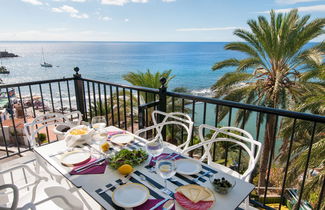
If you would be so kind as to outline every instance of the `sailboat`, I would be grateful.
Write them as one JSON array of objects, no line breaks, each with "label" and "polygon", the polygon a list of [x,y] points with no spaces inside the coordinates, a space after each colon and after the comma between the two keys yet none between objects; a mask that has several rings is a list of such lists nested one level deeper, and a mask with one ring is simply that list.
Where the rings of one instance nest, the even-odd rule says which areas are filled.
[{"label": "sailboat", "polygon": [[53,67],[52,64],[45,62],[44,53],[44,52],[42,47],[42,53],[43,63],[40,64],[42,68],[43,67],[48,68],[49,67]]}]

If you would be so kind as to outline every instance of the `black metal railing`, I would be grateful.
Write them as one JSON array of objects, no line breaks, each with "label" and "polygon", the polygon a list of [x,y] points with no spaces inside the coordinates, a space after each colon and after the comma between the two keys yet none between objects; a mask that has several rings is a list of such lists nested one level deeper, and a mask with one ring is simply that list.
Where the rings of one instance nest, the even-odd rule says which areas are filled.
[{"label": "black metal railing", "polygon": [[[1,95],[0,99],[3,106],[1,111],[0,124],[1,131],[2,136],[0,138],[0,157],[1,159],[12,156],[18,155],[31,149],[29,143],[23,133],[23,125],[28,121],[30,121],[38,115],[50,112],[59,112],[63,113],[69,111],[77,110],[76,103],[76,99],[74,91],[75,87],[73,83],[74,78],[65,78],[62,79],[38,81],[13,84],[0,85]],[[48,143],[57,139],[50,139],[48,134],[47,136]]]},{"label": "black metal railing", "polygon": [[[1,117],[0,124],[2,131],[0,160],[14,155],[18,155],[31,149],[27,143],[22,142],[21,124],[33,119],[36,115],[51,112],[66,112],[77,110],[82,112],[84,120],[90,122],[93,116],[100,115],[106,116],[107,125],[113,125],[131,132],[150,125],[151,121],[150,113],[154,109],[170,112],[178,111],[189,114],[195,123],[196,127],[201,124],[207,124],[215,126],[235,126],[246,130],[252,134],[255,139],[264,143],[267,134],[271,138],[267,157],[264,184],[258,187],[251,197],[255,203],[265,207],[271,203],[278,203],[277,209],[286,203],[285,197],[287,189],[297,189],[296,207],[302,205],[304,200],[309,201],[309,197],[304,194],[305,187],[310,181],[309,171],[317,167],[309,162],[314,155],[313,146],[316,140],[320,139],[319,135],[324,135],[325,117],[317,115],[270,108],[205,97],[167,91],[164,80],[160,81],[163,85],[158,89],[124,85],[82,78],[75,67],[76,73],[73,78],[31,82],[25,83],[0,85],[1,91],[7,96],[0,99],[7,102],[7,107]],[[247,162],[243,151],[232,148],[232,145],[223,145],[222,155],[215,144],[213,148],[213,160],[241,172]],[[303,164],[303,170],[293,176],[292,165],[297,154],[296,145],[302,130],[306,129],[306,139],[303,147],[305,158]],[[183,129],[176,126],[170,126],[165,134],[166,138],[174,144],[179,144],[184,141],[186,135]],[[320,210],[324,193],[324,177],[320,177],[316,194],[317,200],[312,204]],[[194,128],[191,145],[198,142],[197,129]],[[15,100],[10,95],[11,88],[15,90],[16,94]],[[47,131],[48,144],[57,139],[50,139],[49,131]],[[270,134],[265,133],[267,128],[273,133]],[[250,181],[258,185],[256,178]],[[258,166],[255,175],[259,173]],[[19,110],[19,103],[23,108]],[[19,112],[21,116],[14,116]],[[295,183],[289,183],[294,179]],[[209,136],[207,131],[204,135]],[[221,162],[217,159],[221,157]],[[271,194],[273,198],[269,200]],[[15,112],[11,111],[15,108]]]}]

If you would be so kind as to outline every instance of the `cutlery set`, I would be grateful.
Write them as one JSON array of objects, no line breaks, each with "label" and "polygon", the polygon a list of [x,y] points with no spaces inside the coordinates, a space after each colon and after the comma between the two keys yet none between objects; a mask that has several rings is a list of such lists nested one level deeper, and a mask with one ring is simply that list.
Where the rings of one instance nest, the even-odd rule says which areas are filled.
[{"label": "cutlery set", "polygon": [[90,163],[86,164],[85,165],[80,167],[76,169],[75,168],[75,172],[77,172],[78,173],[83,171],[92,167],[97,166],[104,164],[106,159],[105,158],[101,158],[97,160]]}]

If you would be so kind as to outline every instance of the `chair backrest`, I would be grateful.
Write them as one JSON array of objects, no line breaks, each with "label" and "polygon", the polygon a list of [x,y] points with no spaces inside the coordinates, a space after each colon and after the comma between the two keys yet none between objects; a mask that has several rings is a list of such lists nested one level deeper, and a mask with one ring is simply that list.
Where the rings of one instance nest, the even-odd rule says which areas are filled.
[{"label": "chair backrest", "polygon": [[[248,166],[245,172],[241,176],[240,178],[248,182],[251,174],[255,167],[260,155],[262,144],[254,139],[251,134],[244,130],[239,128],[233,127],[226,127],[218,128],[205,124],[199,125],[199,131],[200,143],[190,147],[182,153],[187,153],[192,150],[202,147],[204,148],[204,153],[200,160],[202,161],[206,159],[209,165],[212,165],[213,161],[213,156],[212,158],[211,151],[212,145],[217,142],[229,142],[234,143],[239,146],[246,151],[249,156]],[[206,140],[203,134],[204,129],[211,130],[213,132],[212,137]],[[222,135],[220,138],[220,133]]]},{"label": "chair backrest", "polygon": [[[82,116],[83,116],[81,112],[79,111],[71,111],[73,112],[69,112],[64,114],[63,115],[69,118],[72,123],[76,125],[80,125],[82,121]],[[78,119],[76,120],[73,119]]]},{"label": "chair backrest", "polygon": [[32,122],[24,124],[24,132],[30,144],[33,148],[37,146],[39,142],[36,142],[36,136],[41,130],[45,129],[50,126],[65,125],[70,127],[74,127],[72,123],[67,116],[59,113],[51,113],[49,114],[41,115],[35,118]]},{"label": "chair backrest", "polygon": [[[179,112],[173,112],[167,113],[160,111],[156,110],[152,112],[152,117],[154,125],[156,126],[157,134],[158,135],[162,138],[162,133],[161,133],[164,126],[169,125],[178,125],[183,127],[187,133],[187,137],[185,142],[183,144],[179,145],[178,144],[178,148],[187,149],[189,145],[191,139],[193,128],[194,123],[190,117],[186,114]],[[162,122],[158,122],[159,116],[160,115],[163,117],[161,121]]]}]

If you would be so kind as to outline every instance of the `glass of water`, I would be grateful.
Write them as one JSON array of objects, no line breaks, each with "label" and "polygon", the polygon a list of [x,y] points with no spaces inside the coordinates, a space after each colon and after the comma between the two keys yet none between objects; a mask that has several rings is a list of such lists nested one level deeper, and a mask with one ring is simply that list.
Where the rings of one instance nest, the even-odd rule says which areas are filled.
[{"label": "glass of water", "polygon": [[[155,158],[161,154],[162,154],[164,148],[163,147],[163,143],[162,139],[158,138],[156,139],[155,139],[151,141],[146,144],[146,149],[148,153],[152,156],[152,160],[155,165],[156,161]],[[154,172],[154,167],[151,167],[151,172]]]},{"label": "glass of water", "polygon": [[156,165],[156,170],[160,176],[164,179],[164,185],[165,185],[163,190],[161,190],[165,193],[169,195],[171,191],[167,189],[167,179],[172,178],[176,173],[176,165],[174,160],[163,160],[165,159],[158,161]]},{"label": "glass of water", "polygon": [[97,131],[103,130],[106,126],[106,120],[104,116],[96,116],[94,117],[93,117],[91,122],[92,126],[92,128],[93,128]]},{"label": "glass of water", "polygon": [[99,145],[99,149],[100,147],[100,145],[104,143],[107,139],[107,133],[104,128],[106,127],[106,120],[104,116],[94,116],[91,121],[92,127],[95,131],[93,135],[92,136],[92,140],[95,144]]}]

